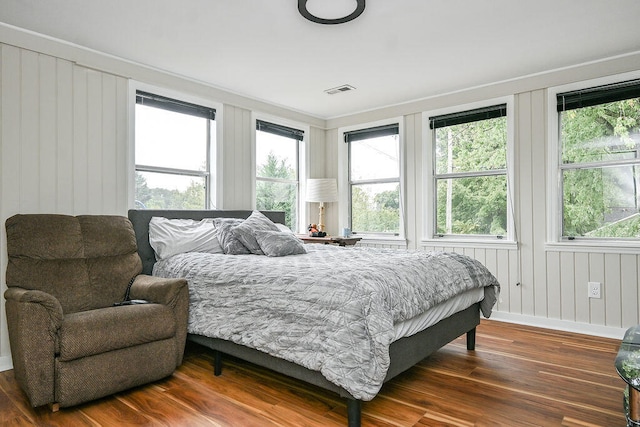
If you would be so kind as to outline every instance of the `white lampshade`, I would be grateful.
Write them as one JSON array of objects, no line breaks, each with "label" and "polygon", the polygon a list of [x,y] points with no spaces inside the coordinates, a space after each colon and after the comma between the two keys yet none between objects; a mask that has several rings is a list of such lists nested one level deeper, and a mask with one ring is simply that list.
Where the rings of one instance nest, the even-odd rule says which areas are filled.
[{"label": "white lampshade", "polygon": [[338,200],[337,185],[336,179],[308,179],[306,182],[306,202],[334,202]]}]

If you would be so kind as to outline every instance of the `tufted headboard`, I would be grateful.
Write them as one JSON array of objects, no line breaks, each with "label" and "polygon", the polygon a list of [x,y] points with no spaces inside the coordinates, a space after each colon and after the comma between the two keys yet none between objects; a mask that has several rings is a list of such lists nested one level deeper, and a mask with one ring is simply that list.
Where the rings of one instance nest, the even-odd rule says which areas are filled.
[{"label": "tufted headboard", "polygon": [[[129,210],[128,216],[133,226],[137,242],[138,252],[142,261],[142,273],[151,275],[155,261],[155,253],[149,242],[149,223],[152,217],[162,217],[172,219],[189,219],[200,220],[206,218],[214,218],[218,217],[233,218],[240,218],[247,219],[251,214],[252,210]],[[285,213],[280,211],[262,211],[268,218],[277,223],[285,223]]]}]

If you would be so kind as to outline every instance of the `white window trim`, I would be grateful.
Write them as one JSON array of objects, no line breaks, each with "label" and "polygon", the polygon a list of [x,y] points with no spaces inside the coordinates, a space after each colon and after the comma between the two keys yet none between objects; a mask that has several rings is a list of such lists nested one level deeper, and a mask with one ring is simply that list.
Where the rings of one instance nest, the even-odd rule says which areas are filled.
[{"label": "white window trim", "polygon": [[252,112],[251,117],[251,182],[251,192],[252,208],[256,209],[256,144],[257,134],[256,125],[258,120],[264,121],[301,130],[304,134],[303,140],[299,142],[298,151],[298,187],[299,191],[298,198],[298,215],[296,227],[293,231],[299,233],[306,229],[305,220],[307,216],[307,204],[304,200],[304,196],[306,192],[306,181],[310,163],[308,146],[310,134],[310,125],[281,118],[264,113],[256,112]]},{"label": "white window trim", "polygon": [[635,241],[612,239],[597,239],[581,238],[577,240],[562,239],[562,190],[560,186],[560,164],[559,115],[557,111],[557,94],[577,90],[615,83],[640,78],[640,71],[631,72],[573,83],[549,88],[547,90],[548,132],[548,147],[547,214],[548,221],[546,251],[602,252],[621,253],[618,249],[622,249],[627,253],[640,253],[640,241]]},{"label": "white window trim", "polygon": [[178,91],[157,86],[130,79],[128,89],[128,115],[129,119],[128,134],[128,150],[127,154],[128,176],[128,204],[130,209],[135,209],[135,173],[136,169],[135,156],[135,117],[136,95],[137,91],[142,91],[199,105],[216,110],[216,135],[209,148],[209,163],[210,167],[209,194],[210,206],[206,209],[215,209],[221,205],[223,184],[221,178],[222,162],[223,120],[223,104]]},{"label": "white window trim", "polygon": [[[515,182],[513,169],[515,160],[515,132],[514,95],[496,98],[426,112],[422,112],[423,136],[423,183],[424,193],[422,198],[423,224],[423,234],[420,244],[424,246],[465,246],[481,244],[486,247],[501,249],[517,249],[517,235],[514,218],[515,214]],[[429,117],[493,106],[500,104],[507,104],[507,148],[506,158],[507,196],[507,234],[503,239],[487,236],[461,235],[447,235],[440,237],[436,237],[435,228],[435,214],[436,198],[434,174],[434,149],[433,132],[429,126]]]},{"label": "white window trim", "polygon": [[400,213],[399,234],[396,236],[373,233],[359,233],[358,236],[363,238],[365,242],[382,244],[389,243],[406,245],[407,237],[405,232],[406,228],[406,209],[407,205],[406,188],[406,171],[404,125],[404,118],[402,116],[387,119],[342,127],[339,128],[337,133],[338,155],[338,197],[339,229],[349,227],[350,222],[349,213],[349,206],[350,204],[348,186],[349,188],[349,149],[348,144],[344,142],[344,133],[357,130],[393,124],[398,124],[399,154],[399,166],[400,202]]}]

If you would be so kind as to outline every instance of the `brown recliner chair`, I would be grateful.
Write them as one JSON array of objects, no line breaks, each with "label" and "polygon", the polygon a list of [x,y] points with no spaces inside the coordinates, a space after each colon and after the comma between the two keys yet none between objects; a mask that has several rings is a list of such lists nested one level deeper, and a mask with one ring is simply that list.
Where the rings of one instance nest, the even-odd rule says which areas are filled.
[{"label": "brown recliner chair", "polygon": [[[132,226],[126,217],[93,215],[78,216],[34,214],[13,216],[6,221],[8,260],[6,275],[8,289],[5,293],[7,322],[15,377],[34,407],[49,403],[54,410],[95,399],[169,376],[181,364],[185,345],[188,310],[188,286],[184,279],[167,279],[141,275],[141,263]],[[148,304],[113,306],[124,299],[129,283],[135,277],[130,289],[130,298],[148,300]]]}]

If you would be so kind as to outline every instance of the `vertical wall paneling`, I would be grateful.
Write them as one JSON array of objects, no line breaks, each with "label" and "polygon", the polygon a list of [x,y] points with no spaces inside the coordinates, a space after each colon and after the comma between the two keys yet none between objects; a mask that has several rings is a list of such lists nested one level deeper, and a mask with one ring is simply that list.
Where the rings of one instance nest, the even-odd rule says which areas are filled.
[{"label": "vertical wall paneling", "polygon": [[251,178],[253,165],[251,159],[251,137],[253,130],[251,126],[251,112],[241,108],[225,105],[223,117],[224,137],[222,150],[224,159],[222,163],[223,189],[223,209],[247,209],[254,205],[252,198],[252,185]]},{"label": "vertical wall paneling", "polygon": [[69,61],[56,60],[56,105],[55,109],[56,117],[56,151],[55,156],[57,177],[56,181],[56,202],[55,211],[67,214],[72,213],[74,204],[74,177],[73,173],[74,121],[73,114],[74,110],[73,95],[73,66]]},{"label": "vertical wall paneling", "polygon": [[621,327],[628,328],[639,323],[638,308],[638,300],[639,296],[638,287],[638,273],[637,256],[628,254],[622,254],[620,260],[620,292],[621,314],[620,318],[621,322]]},{"label": "vertical wall paneling", "polygon": [[[19,124],[20,128],[20,158],[18,159],[20,166],[18,175],[21,187],[20,196],[20,207],[25,212],[38,212],[40,193],[39,185],[40,181],[39,174],[40,165],[38,156],[39,150],[39,124],[40,120],[39,83],[39,62],[37,53],[31,51],[21,50],[21,72],[20,97],[22,98]],[[11,125],[3,121],[3,125]]]},{"label": "vertical wall paneling", "polygon": [[531,93],[524,93],[516,96],[517,111],[516,126],[516,140],[519,156],[516,161],[517,165],[518,182],[517,192],[519,196],[519,208],[517,214],[519,218],[519,230],[521,266],[521,299],[522,314],[534,316],[535,312],[535,289],[533,265],[534,261],[534,250],[533,246],[534,236],[533,223],[534,209],[532,197],[534,182],[532,159],[531,122]]},{"label": "vertical wall paneling", "polygon": [[587,294],[587,284],[589,280],[589,255],[586,253],[575,253],[573,266],[574,284],[574,291],[576,307],[576,314],[575,321],[585,323],[590,323],[590,303]]},{"label": "vertical wall paneling", "polygon": [[[589,272],[589,281],[604,283],[605,269],[604,254],[596,253],[590,253],[588,258],[589,266],[588,270]],[[606,291],[603,290],[600,299],[590,299],[590,322],[599,325],[605,325],[606,323],[605,309]]]},{"label": "vertical wall paneling", "polygon": [[102,114],[103,94],[101,73],[94,70],[87,70],[86,76],[87,80],[88,125],[86,158],[79,160],[85,162],[87,169],[87,205],[89,213],[98,213],[102,211],[102,195],[100,191],[101,178],[106,171],[102,168],[102,135],[103,131],[102,118]]},{"label": "vertical wall paneling", "polygon": [[575,265],[574,254],[570,252],[552,252],[552,254],[560,258],[559,264],[560,274],[559,280],[561,311],[561,319],[572,321],[576,319],[576,295],[575,272]]},{"label": "vertical wall paneling", "polygon": [[[3,219],[10,213],[16,212],[20,204],[20,182],[18,178],[20,171],[20,145],[14,142],[19,140],[21,128],[16,124],[20,123],[21,102],[20,97],[21,82],[20,63],[21,51],[16,48],[0,44],[0,108],[0,158],[2,162],[0,172],[0,213]],[[4,302],[0,308],[0,364],[4,367],[10,366],[9,355],[9,343],[6,322]],[[6,289],[5,274],[7,264],[6,241],[6,234],[3,226],[0,235],[0,291],[2,295]],[[4,177],[13,177],[8,180]],[[5,123],[14,124],[10,126]]]},{"label": "vertical wall paneling", "polygon": [[39,73],[39,80],[38,84],[39,92],[38,96],[39,104],[39,139],[38,143],[39,151],[37,155],[39,163],[39,180],[38,185],[39,193],[39,209],[43,211],[55,212],[57,196],[56,180],[50,178],[57,176],[56,154],[57,150],[56,128],[57,118],[56,110],[57,106],[56,97],[57,93],[56,58],[39,54],[38,59],[39,63],[37,69]]},{"label": "vertical wall paneling", "polygon": [[406,116],[404,130],[405,149],[404,153],[405,175],[405,193],[404,197],[405,209],[405,228],[407,232],[406,236],[408,248],[413,249],[417,249],[423,233],[422,228],[422,214],[421,210],[422,190],[422,172],[423,168],[422,161],[422,114],[414,114]]},{"label": "vertical wall paneling", "polygon": [[546,265],[547,269],[546,274],[546,294],[548,298],[547,311],[548,318],[562,319],[562,308],[561,280],[560,282],[561,273],[560,254],[557,252],[548,252],[546,255],[547,260]]},{"label": "vertical wall paneling", "polygon": [[520,251],[509,251],[507,260],[509,267],[509,279],[507,283],[502,285],[507,287],[507,295],[503,298],[508,302],[509,306],[504,308],[509,312],[520,314],[522,313],[522,301],[521,266]]},{"label": "vertical wall paneling", "polygon": [[116,81],[115,124],[116,130],[114,137],[114,141],[116,148],[116,158],[114,167],[116,175],[116,180],[115,185],[118,190],[114,206],[115,210],[112,213],[116,214],[122,212],[127,212],[129,205],[128,189],[129,187],[129,165],[133,165],[134,160],[129,158],[129,147],[126,141],[128,141],[129,120],[129,107],[134,108],[129,103],[129,98],[128,81],[119,77]]},{"label": "vertical wall paneling", "polygon": [[532,283],[534,283],[534,312],[535,316],[548,317],[549,292],[546,271],[545,236],[546,222],[546,160],[545,142],[546,136],[546,99],[542,90],[531,92],[530,127],[531,135],[529,142],[531,149],[530,168],[532,172],[531,192],[528,194],[531,198],[532,220],[532,242],[533,254]]},{"label": "vertical wall paneling", "polygon": [[83,212],[88,212],[87,193],[88,195],[88,167],[87,163],[88,139],[88,99],[87,76],[87,70],[79,67],[74,67],[73,80],[73,142],[73,187],[74,191],[73,198],[73,211]]},{"label": "vertical wall paneling", "polygon": [[[0,117],[0,189],[1,195],[0,222],[17,213],[58,213],[73,214],[106,213],[126,215],[127,203],[126,157],[118,153],[127,153],[126,125],[127,97],[128,84],[126,79],[95,70],[90,70],[61,59],[16,47],[0,44],[0,88],[1,92]],[[6,328],[6,320],[3,304],[0,310],[0,368],[7,368],[10,352]],[[6,250],[6,234],[3,227],[0,237],[1,267],[0,292],[6,289],[5,274],[7,261]]]},{"label": "vertical wall paneling", "polygon": [[622,327],[621,296],[621,255],[608,253],[604,255],[605,266],[604,277],[604,286],[601,290],[604,299],[605,313],[605,325],[612,326]]},{"label": "vertical wall paneling", "polygon": [[102,193],[102,200],[100,212],[108,213],[109,208],[114,209],[117,205],[117,144],[115,143],[117,132],[117,99],[116,80],[114,76],[104,75],[102,78],[102,131],[101,140],[102,144],[101,151],[102,152],[100,160],[102,168],[102,173],[101,177],[103,190]]},{"label": "vertical wall paneling", "polygon": [[[333,178],[337,179],[339,184],[339,175],[338,154],[339,144],[345,144],[339,138],[337,130],[327,131],[322,130],[322,135],[317,136],[323,138],[312,142],[313,145],[321,145],[324,152],[324,165],[316,165],[318,175],[309,175],[309,177],[318,178]],[[339,223],[339,202],[325,204],[327,231],[330,233],[338,234],[341,228],[348,225]],[[318,217],[318,204],[310,204],[311,216],[314,220],[309,222],[316,222]]]},{"label": "vertical wall paneling", "polygon": [[[128,151],[128,80],[113,74],[83,67],[64,59],[0,43],[0,221],[17,212],[102,213],[126,213],[130,155]],[[514,112],[515,118],[514,207],[519,249],[490,249],[471,244],[466,247],[422,247],[424,206],[423,169],[423,130],[422,112],[404,113],[404,147],[407,237],[409,248],[454,251],[467,254],[483,261],[502,283],[498,311],[528,318],[554,319],[581,324],[625,328],[640,321],[639,255],[634,253],[606,253],[545,249],[546,223],[547,136],[548,125],[546,91],[542,89],[515,94]],[[224,104],[218,125],[222,136],[218,142],[220,160],[218,208],[232,209],[253,207],[251,142],[253,133],[250,109]],[[336,128],[325,129],[317,122],[310,128],[307,177],[335,177],[344,181],[344,167],[338,154],[342,148]],[[337,233],[344,224],[337,223],[345,203],[340,203],[328,203],[326,212],[328,232]],[[478,92],[472,91],[432,101],[439,108],[477,100]],[[4,308],[0,306],[0,365],[9,354]],[[588,299],[587,281],[603,282],[602,299]],[[6,235],[0,232],[0,273],[6,269]],[[308,205],[308,222],[317,221],[317,204]],[[559,80],[570,81],[572,71],[567,69]],[[6,288],[3,273],[0,277],[0,292]],[[376,242],[376,246],[395,247],[392,243]],[[371,112],[371,120],[380,120],[379,112]],[[509,95],[499,89],[494,96]]]}]

